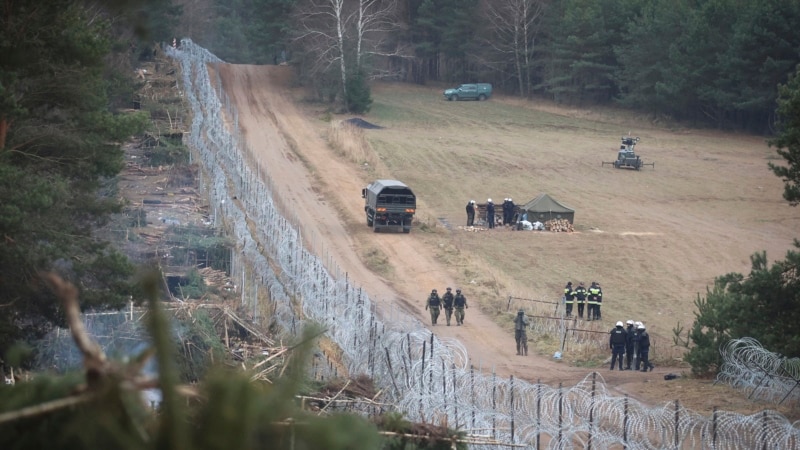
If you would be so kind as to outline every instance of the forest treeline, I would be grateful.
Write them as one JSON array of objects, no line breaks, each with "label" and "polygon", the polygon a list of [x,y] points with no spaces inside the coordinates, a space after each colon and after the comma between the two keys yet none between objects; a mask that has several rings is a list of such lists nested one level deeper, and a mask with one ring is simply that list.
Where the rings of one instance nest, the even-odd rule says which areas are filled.
[{"label": "forest treeline", "polygon": [[768,134],[773,132],[778,84],[784,83],[800,61],[800,2],[778,0],[228,0],[206,0],[217,2],[207,8],[190,7],[197,21],[201,15],[212,27],[192,25],[186,10],[182,29],[193,31],[187,35],[228,62],[267,64],[288,60],[322,98],[335,99],[346,95],[348,77],[382,78],[424,84],[430,82],[492,82],[498,91],[529,98],[545,98],[573,106],[618,105],[645,113],[656,119],[672,119],[695,125]]}]

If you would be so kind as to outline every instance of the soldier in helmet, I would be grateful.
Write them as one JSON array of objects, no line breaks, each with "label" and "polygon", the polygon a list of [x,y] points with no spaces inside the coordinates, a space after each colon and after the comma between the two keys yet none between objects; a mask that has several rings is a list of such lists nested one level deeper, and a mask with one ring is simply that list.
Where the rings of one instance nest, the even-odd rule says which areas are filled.
[{"label": "soldier in helmet", "polygon": [[493,229],[495,225],[495,206],[490,197],[487,201],[486,212],[487,210],[487,220],[489,229]]},{"label": "soldier in helmet", "polygon": [[574,290],[575,300],[577,304],[578,313],[578,317],[583,320],[584,315],[584,311],[587,294],[587,290],[583,282],[579,282],[578,287]]},{"label": "soldier in helmet", "polygon": [[468,308],[467,301],[465,297],[462,293],[461,289],[457,289],[456,294],[454,300],[455,311],[455,315],[457,326],[463,325],[464,321],[465,313],[465,309]]},{"label": "soldier in helmet", "polygon": [[452,292],[450,287],[446,287],[446,293],[442,297],[442,303],[445,311],[446,317],[446,322],[447,326],[450,326],[451,317],[453,312],[453,308],[454,296]]},{"label": "soldier in helmet", "polygon": [[475,200],[470,200],[466,206],[467,222],[467,226],[470,227],[474,225],[474,221],[476,208]]},{"label": "soldier in helmet", "polygon": [[614,370],[614,366],[618,359],[618,366],[620,371],[623,370],[623,357],[625,352],[627,340],[627,332],[624,330],[622,321],[617,321],[615,328],[610,331],[610,337],[609,344],[612,351],[612,356],[610,370]]},{"label": "soldier in helmet", "polygon": [[625,370],[631,370],[634,356],[634,342],[635,326],[633,320],[629,319],[626,323],[627,324],[626,331],[627,335],[626,336],[626,363]]},{"label": "soldier in helmet", "polygon": [[636,370],[639,370],[639,363],[641,363],[641,371],[645,372],[654,370],[654,365],[649,360],[649,356],[650,340],[644,324],[639,323],[638,327],[638,332],[639,360],[636,366]]},{"label": "soldier in helmet", "polygon": [[433,289],[428,297],[425,309],[430,311],[432,325],[436,325],[438,317],[440,312],[441,300],[438,294],[436,289]]},{"label": "soldier in helmet", "polygon": [[573,286],[571,281],[568,281],[565,287],[563,296],[565,304],[565,309],[566,317],[569,318],[572,316],[572,312],[574,303],[575,293],[572,286]]},{"label": "soldier in helmet", "polygon": [[519,309],[518,313],[514,320],[517,355],[523,355],[527,356],[528,347],[527,346],[527,333],[526,333],[529,323],[523,309]]}]

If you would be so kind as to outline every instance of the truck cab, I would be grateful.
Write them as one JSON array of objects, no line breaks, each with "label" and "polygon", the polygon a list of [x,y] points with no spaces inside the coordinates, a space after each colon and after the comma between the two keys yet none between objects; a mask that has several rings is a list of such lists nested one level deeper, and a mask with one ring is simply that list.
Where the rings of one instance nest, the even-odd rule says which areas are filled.
[{"label": "truck cab", "polygon": [[416,211],[416,198],[412,190],[402,182],[395,180],[375,180],[366,187],[362,189],[361,194],[365,201],[364,207],[367,225],[377,232],[381,229],[388,228],[402,229],[403,233],[409,233],[412,226],[413,217]]}]

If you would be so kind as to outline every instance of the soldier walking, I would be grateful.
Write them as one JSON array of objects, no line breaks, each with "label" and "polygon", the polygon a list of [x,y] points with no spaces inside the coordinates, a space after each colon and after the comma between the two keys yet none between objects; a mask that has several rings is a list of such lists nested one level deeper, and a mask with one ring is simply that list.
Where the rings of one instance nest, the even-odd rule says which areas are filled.
[{"label": "soldier walking", "polygon": [[527,342],[527,335],[526,331],[529,325],[529,323],[523,309],[519,309],[518,313],[514,320],[515,328],[515,335],[517,354],[527,356],[528,349]]},{"label": "soldier walking", "polygon": [[615,363],[618,361],[619,370],[623,371],[623,359],[625,352],[627,340],[627,333],[623,328],[623,323],[619,320],[616,324],[615,328],[610,331],[610,337],[609,344],[612,351],[612,356],[610,370],[614,370]]},{"label": "soldier walking", "polygon": [[440,313],[441,300],[438,294],[436,289],[433,289],[430,294],[427,301],[425,309],[430,311],[432,325],[436,325],[438,317]]},{"label": "soldier walking", "polygon": [[451,317],[453,312],[454,297],[450,287],[446,287],[446,293],[442,297],[442,303],[445,311],[446,317],[446,322],[447,326],[450,326]]},{"label": "soldier walking", "polygon": [[457,326],[463,325],[464,321],[465,313],[465,309],[468,308],[467,300],[462,293],[460,288],[456,290],[456,295],[454,299],[455,313],[455,317],[457,322]]},{"label": "soldier walking", "polygon": [[563,295],[565,306],[566,317],[571,317],[572,313],[575,295],[575,292],[572,287],[572,282],[568,281],[564,289],[564,295]]},{"label": "soldier walking", "polygon": [[584,314],[585,303],[587,295],[587,291],[585,287],[583,282],[580,282],[578,286],[574,292],[577,305],[578,313],[578,317],[583,320]]},{"label": "soldier walking", "polygon": [[475,211],[475,200],[470,200],[466,206],[467,222],[467,226],[470,227],[474,225]]}]

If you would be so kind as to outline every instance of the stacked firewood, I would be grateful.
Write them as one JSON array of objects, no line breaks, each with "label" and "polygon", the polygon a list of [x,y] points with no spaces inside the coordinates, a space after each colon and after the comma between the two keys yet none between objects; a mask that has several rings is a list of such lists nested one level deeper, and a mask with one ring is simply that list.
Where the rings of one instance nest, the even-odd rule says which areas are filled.
[{"label": "stacked firewood", "polygon": [[544,225],[546,230],[556,232],[573,232],[574,230],[573,225],[566,219],[552,219],[545,222]]},{"label": "stacked firewood", "polygon": [[198,270],[204,281],[207,286],[216,287],[225,287],[231,285],[232,283],[230,279],[224,271],[216,270],[209,267],[199,268]]}]

